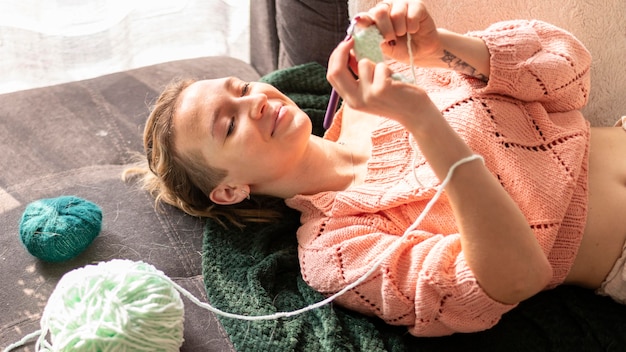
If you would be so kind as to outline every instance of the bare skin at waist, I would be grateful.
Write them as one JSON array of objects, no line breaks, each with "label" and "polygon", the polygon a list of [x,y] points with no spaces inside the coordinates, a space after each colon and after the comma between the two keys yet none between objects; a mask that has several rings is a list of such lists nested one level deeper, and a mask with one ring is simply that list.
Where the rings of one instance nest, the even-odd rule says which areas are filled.
[{"label": "bare skin at waist", "polygon": [[591,137],[589,163],[589,197],[587,221],[581,245],[576,260],[565,281],[566,284],[573,284],[591,288],[598,288],[622,253],[622,249],[626,238],[626,217],[623,210],[626,205],[626,132],[620,127],[591,128]]}]

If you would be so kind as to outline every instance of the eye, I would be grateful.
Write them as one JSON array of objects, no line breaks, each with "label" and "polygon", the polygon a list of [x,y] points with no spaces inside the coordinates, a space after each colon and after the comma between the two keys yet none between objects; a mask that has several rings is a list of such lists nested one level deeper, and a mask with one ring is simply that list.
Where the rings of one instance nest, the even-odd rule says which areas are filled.
[{"label": "eye", "polygon": [[226,135],[227,137],[231,135],[232,135],[233,132],[235,128],[235,118],[233,117],[231,117],[229,123]]},{"label": "eye", "polygon": [[[230,136],[232,135],[235,128],[235,117],[231,117],[229,121],[228,128],[227,127],[226,137]],[[248,94],[250,89],[250,82],[245,82],[242,87],[241,90],[241,95],[242,97]]]},{"label": "eye", "polygon": [[246,82],[243,86],[242,89],[241,96],[246,96],[244,95],[248,94],[250,86],[250,82]]}]

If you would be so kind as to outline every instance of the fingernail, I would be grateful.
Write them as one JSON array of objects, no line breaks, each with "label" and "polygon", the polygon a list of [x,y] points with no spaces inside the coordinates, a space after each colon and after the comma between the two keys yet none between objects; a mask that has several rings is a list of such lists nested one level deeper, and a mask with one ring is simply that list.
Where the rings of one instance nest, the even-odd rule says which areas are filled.
[{"label": "fingernail", "polygon": [[360,15],[356,15],[358,16],[355,16],[353,20],[355,21],[359,21],[362,17]]},{"label": "fingernail", "polygon": [[351,39],[352,37],[351,33],[350,35],[349,33],[344,39],[344,41],[347,41]]}]

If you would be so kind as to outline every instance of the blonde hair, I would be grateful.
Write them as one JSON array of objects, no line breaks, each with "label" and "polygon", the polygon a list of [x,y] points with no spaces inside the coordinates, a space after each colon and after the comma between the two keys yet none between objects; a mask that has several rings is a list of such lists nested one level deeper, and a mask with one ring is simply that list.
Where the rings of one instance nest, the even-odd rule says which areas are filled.
[{"label": "blonde hair", "polygon": [[238,204],[225,206],[215,204],[209,199],[209,194],[227,175],[226,170],[217,169],[207,165],[199,155],[182,155],[177,153],[173,146],[173,137],[172,122],[178,106],[181,93],[196,81],[191,79],[175,81],[166,86],[158,98],[146,122],[143,138],[144,148],[146,157],[136,165],[125,170],[123,176],[125,180],[140,178],[142,187],[155,198],[155,204],[165,203],[178,208],[190,215],[211,218],[226,226],[224,220],[239,227],[246,222],[267,222],[280,217],[280,213],[276,209],[278,198],[263,196],[255,196],[253,201],[244,201]]}]

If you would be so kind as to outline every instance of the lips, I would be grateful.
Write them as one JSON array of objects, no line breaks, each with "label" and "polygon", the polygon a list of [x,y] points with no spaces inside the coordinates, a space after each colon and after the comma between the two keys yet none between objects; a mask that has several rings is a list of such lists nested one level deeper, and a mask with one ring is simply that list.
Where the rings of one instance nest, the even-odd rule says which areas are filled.
[{"label": "lips", "polygon": [[276,129],[284,115],[284,111],[282,103],[277,106],[273,107],[272,114],[273,125],[272,127],[271,136],[273,136],[276,130]]}]

